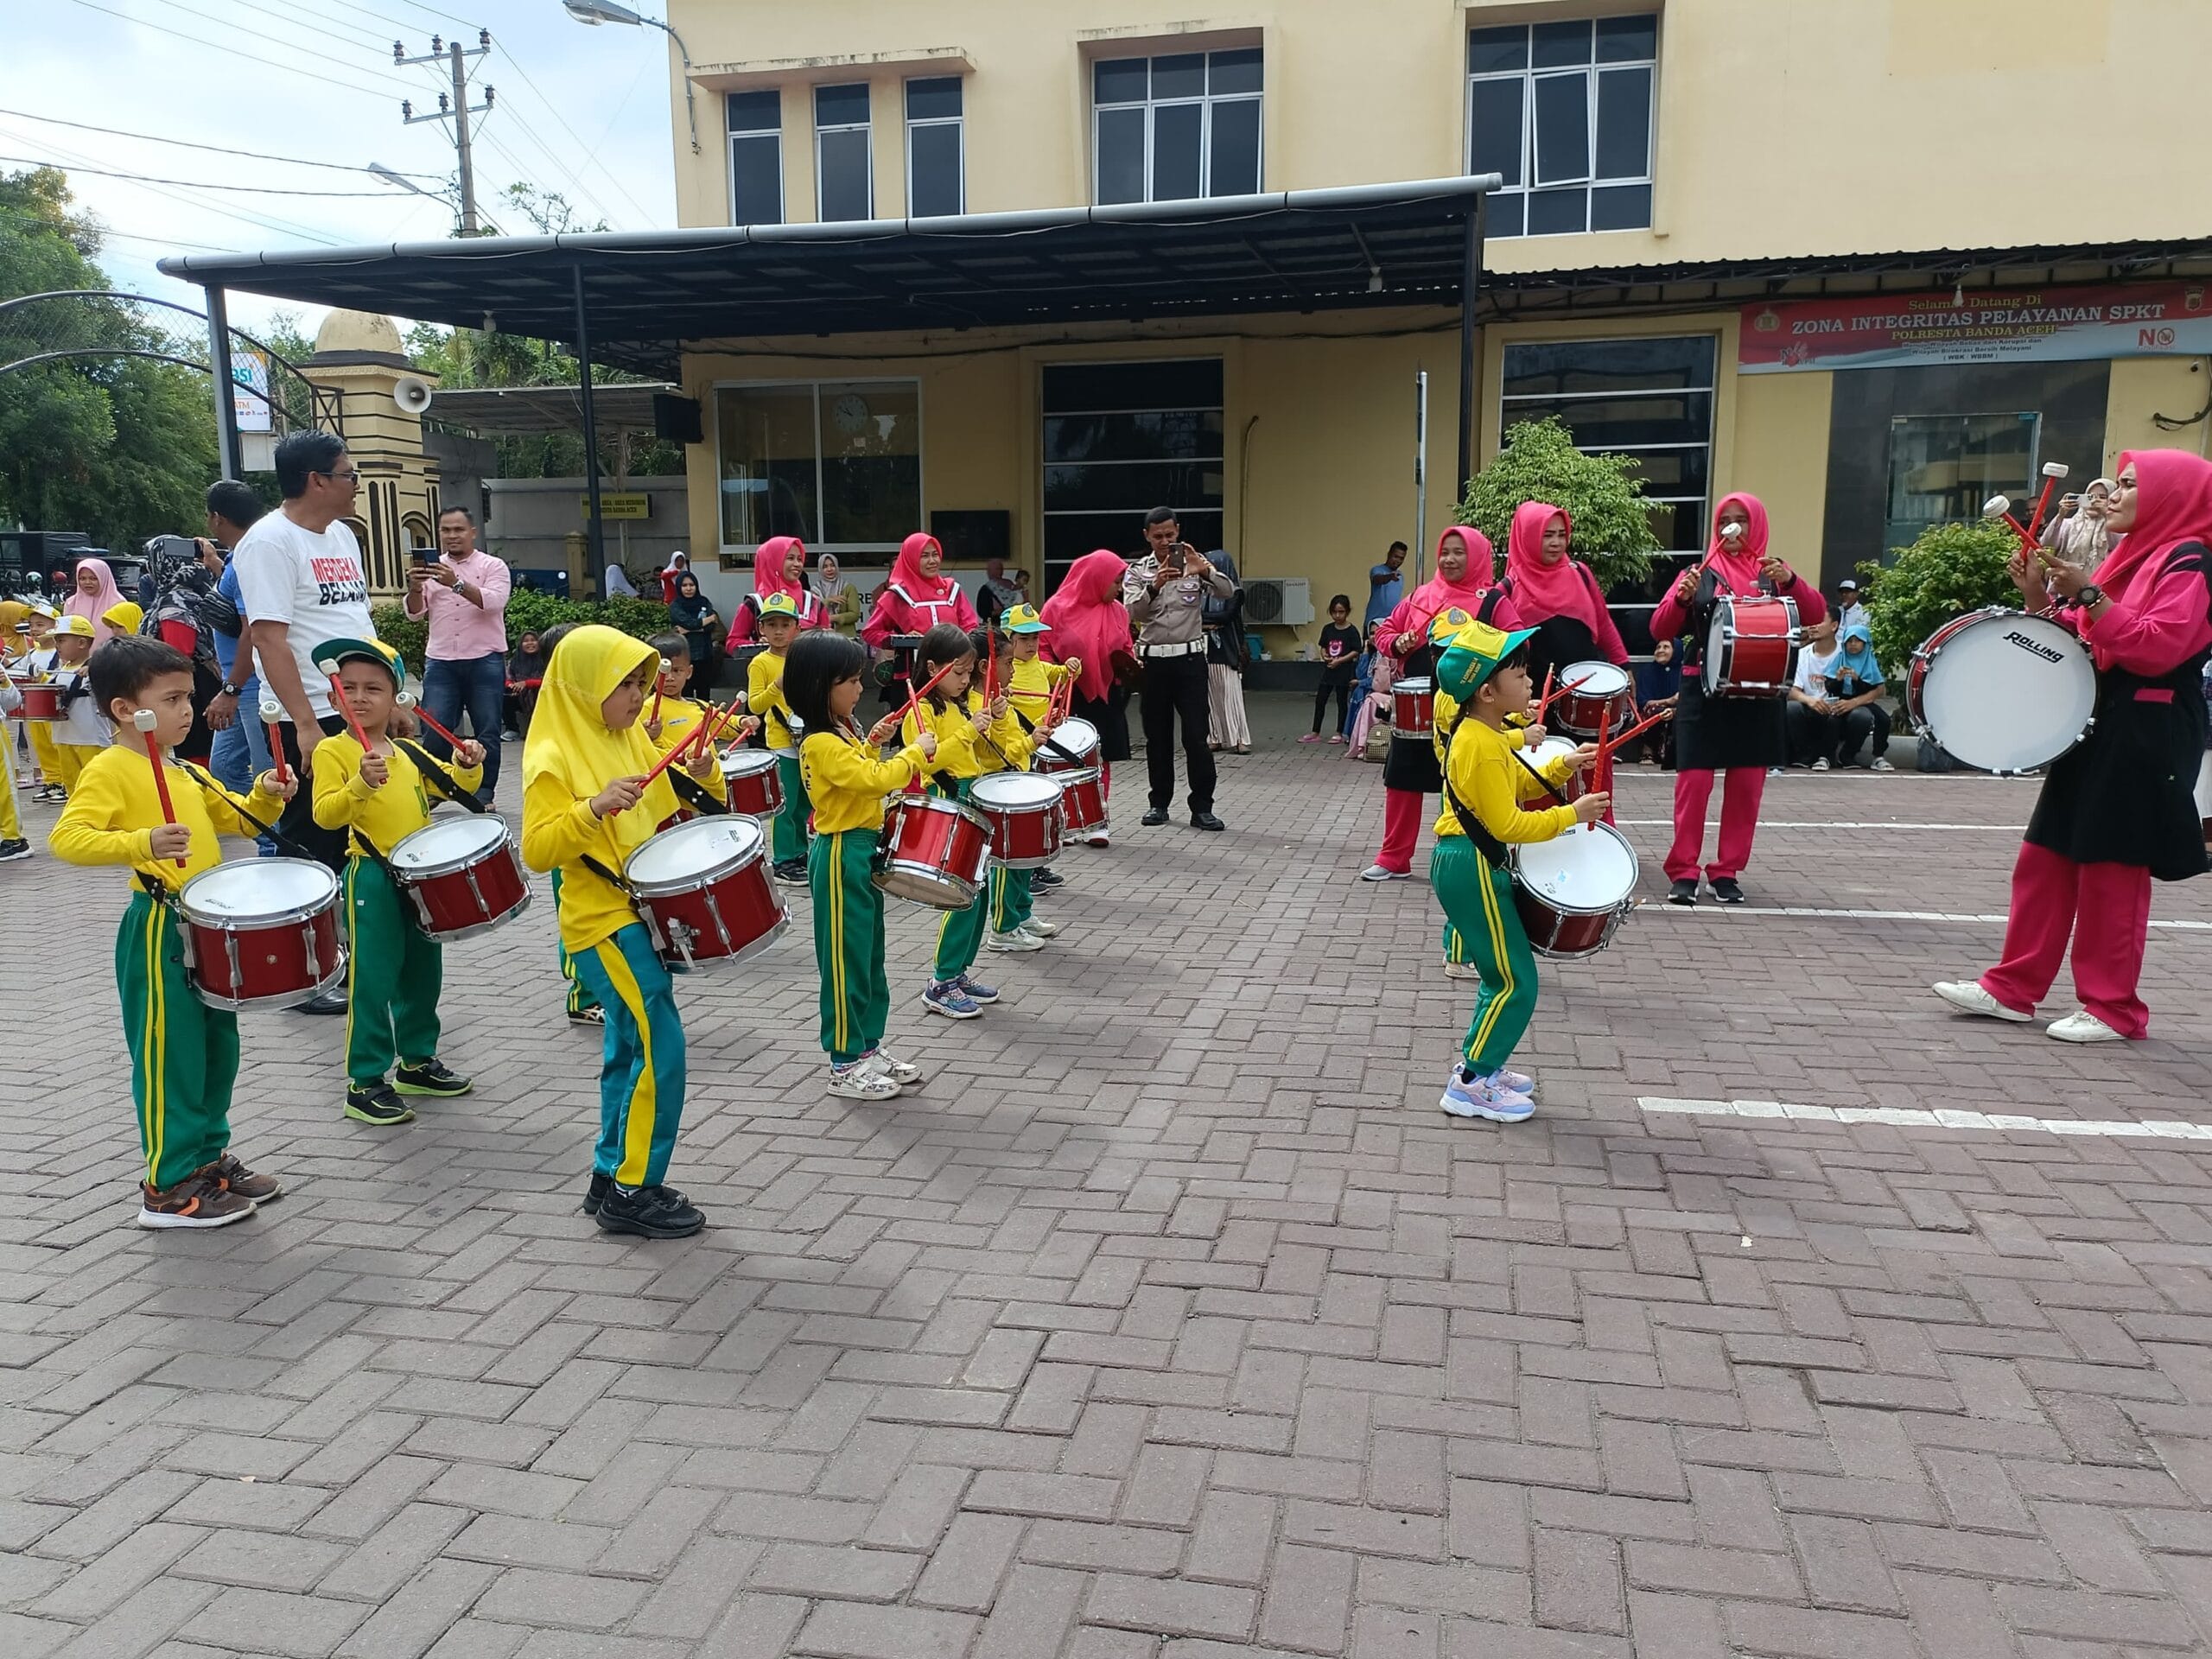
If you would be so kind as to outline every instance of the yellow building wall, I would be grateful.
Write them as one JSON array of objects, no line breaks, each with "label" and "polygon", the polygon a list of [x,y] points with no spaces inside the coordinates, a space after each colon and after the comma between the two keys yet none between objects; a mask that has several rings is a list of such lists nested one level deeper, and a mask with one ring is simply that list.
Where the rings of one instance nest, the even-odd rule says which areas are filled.
[{"label": "yellow building wall", "polygon": [[1771,548],[1808,579],[1817,581],[1821,571],[1829,450],[1834,374],[1820,371],[1743,376],[1736,378],[1732,460],[1726,474],[1717,476],[1713,501],[1732,490],[1758,494],[1769,511]]},{"label": "yellow building wall", "polygon": [[[2116,471],[2118,455],[2124,451],[2157,448],[2187,449],[2201,455],[2212,454],[2212,421],[2201,413],[2212,400],[2212,362],[2203,358],[2145,358],[2114,359],[2111,365],[2102,471],[2108,476]],[[2177,421],[2196,420],[2177,430],[2159,426],[2152,416],[2161,415]],[[2079,488],[2087,480],[2074,480],[2069,486]]]}]

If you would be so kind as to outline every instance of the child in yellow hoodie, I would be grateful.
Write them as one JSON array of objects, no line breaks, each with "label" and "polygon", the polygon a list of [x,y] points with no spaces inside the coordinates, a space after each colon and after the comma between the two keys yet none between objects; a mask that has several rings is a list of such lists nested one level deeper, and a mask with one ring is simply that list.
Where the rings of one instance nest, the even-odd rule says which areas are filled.
[{"label": "child in yellow hoodie", "polygon": [[[529,867],[559,872],[561,938],[581,980],[604,1010],[605,1029],[601,1080],[601,1128],[582,1207],[605,1231],[654,1238],[690,1236],[704,1225],[702,1211],[664,1181],[680,1122],[685,1089],[685,1041],[670,977],[620,879],[625,862],[681,804],[664,775],[645,783],[660,754],[641,724],[660,659],[648,645],[608,626],[589,623],[572,629],[551,652],[524,753],[523,857]],[[718,770],[711,755],[688,764],[700,781]]]},{"label": "child in yellow hoodie", "polygon": [[[191,660],[159,639],[124,635],[101,644],[88,664],[92,694],[104,715],[132,735],[130,745],[105,748],[90,759],[48,840],[52,852],[69,863],[127,865],[136,880],[116,940],[115,965],[146,1171],[138,1223],[148,1229],[209,1229],[242,1221],[283,1191],[275,1177],[252,1173],[230,1151],[229,1110],[240,1056],[236,1014],[201,1002],[184,970],[182,942],[168,898],[188,880],[221,861],[218,835],[253,836],[238,803],[206,773],[168,759],[166,752],[192,732],[194,676]],[[298,785],[263,774],[244,807],[264,821],[274,821]],[[153,767],[135,724],[139,711],[149,709],[175,822],[166,823]]]},{"label": "child in yellow hoodie", "polygon": [[785,801],[772,825],[773,871],[778,880],[796,884],[808,880],[808,823],[811,807],[798,758],[798,741],[789,724],[791,711],[781,685],[790,649],[800,629],[798,606],[789,593],[771,594],[760,602],[757,626],[765,645],[748,664],[748,708],[764,721],[764,745],[777,755]]}]

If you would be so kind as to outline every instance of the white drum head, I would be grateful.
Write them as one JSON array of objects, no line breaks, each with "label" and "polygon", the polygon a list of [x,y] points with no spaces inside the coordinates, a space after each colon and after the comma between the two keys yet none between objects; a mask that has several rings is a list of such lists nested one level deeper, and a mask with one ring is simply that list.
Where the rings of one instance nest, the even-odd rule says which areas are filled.
[{"label": "white drum head", "polygon": [[1527,752],[1525,757],[1529,766],[1540,772],[1544,772],[1553,760],[1572,754],[1578,745],[1570,739],[1548,735],[1544,741]]},{"label": "white drum head", "polygon": [[722,775],[727,779],[773,770],[778,764],[778,756],[772,751],[741,748],[729,751],[722,756],[720,764]]},{"label": "white drum head", "polygon": [[2095,709],[2096,683],[2090,653],[2070,632],[2049,620],[2006,612],[1975,622],[1947,639],[1929,661],[1920,698],[1924,723],[1941,747],[1970,767],[1993,772],[2019,772],[2046,766],[2070,748],[2084,734]]},{"label": "white drum head", "polygon": [[1732,610],[1725,604],[1717,604],[1714,610],[1700,664],[1701,687],[1708,695],[1718,690],[1727,665],[1726,652],[1729,631],[1732,626]]},{"label": "white drum head", "polygon": [[1052,777],[1023,772],[988,774],[976,779],[970,790],[971,801],[979,807],[1019,809],[1046,807],[1060,798],[1062,785]]},{"label": "white drum head", "polygon": [[1522,844],[1516,849],[1517,874],[1522,883],[1560,910],[1576,913],[1600,913],[1618,907],[1632,894],[1638,874],[1635,854],[1624,836],[1608,824],[1592,823],[1578,826],[1547,842]]},{"label": "white drum head", "polygon": [[1391,690],[1394,696],[1401,695],[1417,696],[1433,695],[1433,680],[1431,677],[1422,676],[1402,678],[1393,683]]},{"label": "white drum head", "polygon": [[1556,688],[1570,688],[1573,695],[1606,698],[1616,697],[1630,690],[1630,677],[1625,670],[1610,662],[1594,660],[1574,664],[1559,671],[1554,682]]},{"label": "white drum head", "polygon": [[467,863],[505,838],[507,830],[503,821],[484,814],[442,819],[405,836],[391,851],[388,860],[394,868],[410,872]]},{"label": "white drum head", "polygon": [[630,856],[623,873],[631,882],[650,888],[679,885],[739,868],[760,854],[765,841],[759,825],[751,817],[728,814],[696,818],[657,833]]},{"label": "white drum head", "polygon": [[1096,752],[1099,745],[1099,734],[1094,724],[1080,717],[1070,717],[1062,721],[1050,734],[1050,741],[1073,753],[1087,756]]},{"label": "white drum head", "polygon": [[313,912],[335,900],[338,889],[337,877],[323,865],[302,859],[282,857],[239,861],[220,865],[190,880],[178,896],[186,915],[211,923],[245,922]]}]

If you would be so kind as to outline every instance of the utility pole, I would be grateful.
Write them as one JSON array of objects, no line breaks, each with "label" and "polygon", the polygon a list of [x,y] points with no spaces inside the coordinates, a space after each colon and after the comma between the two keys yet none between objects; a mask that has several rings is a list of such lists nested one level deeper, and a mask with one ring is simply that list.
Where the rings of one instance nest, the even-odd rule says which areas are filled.
[{"label": "utility pole", "polygon": [[457,40],[448,45],[434,35],[428,54],[407,57],[403,42],[393,42],[394,66],[404,67],[445,61],[449,65],[452,85],[451,93],[440,93],[438,111],[417,116],[412,112],[411,101],[402,102],[404,124],[452,120],[457,162],[461,236],[474,236],[480,232],[474,191],[469,118],[472,114],[487,113],[494,107],[495,88],[486,85],[483,104],[472,107],[468,101],[466,60],[487,54],[492,44],[488,29],[480,29],[478,47],[466,49]]}]

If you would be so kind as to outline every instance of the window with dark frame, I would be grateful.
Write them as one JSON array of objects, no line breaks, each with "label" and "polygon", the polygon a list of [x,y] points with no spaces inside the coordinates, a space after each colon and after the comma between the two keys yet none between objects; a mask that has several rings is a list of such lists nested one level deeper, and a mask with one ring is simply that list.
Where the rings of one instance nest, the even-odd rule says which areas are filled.
[{"label": "window with dark frame", "polygon": [[1096,60],[1093,64],[1094,123],[1094,201],[1100,204],[1169,200],[1255,194],[1262,188],[1262,52],[1257,48]]},{"label": "window with dark frame", "polygon": [[1654,14],[1478,29],[1468,35],[1468,155],[1470,173],[1500,173],[1504,187],[1490,199],[1487,230],[1493,237],[1646,229],[1651,221],[1657,18]]},{"label": "window with dark frame", "polygon": [[1184,539],[1203,550],[1224,546],[1224,436],[1223,363],[1219,358],[1046,365],[1041,375],[1045,593],[1052,593],[1072,561],[1101,547],[1132,556],[1142,550],[1142,517],[1154,505],[1176,508]]},{"label": "window with dark frame", "polygon": [[964,212],[963,84],[959,76],[907,79],[904,87],[907,168],[907,213],[912,217],[952,216]]},{"label": "window with dark frame", "polygon": [[904,536],[923,523],[919,382],[908,379],[752,384],[719,387],[714,391],[721,545],[747,549],[773,535],[792,535],[860,566],[887,566]]},{"label": "window with dark frame", "polygon": [[869,86],[866,82],[818,86],[814,89],[817,207],[817,218],[824,223],[864,220],[873,217],[872,166],[869,125]]},{"label": "window with dark frame", "polygon": [[772,88],[728,94],[726,100],[726,124],[728,137],[731,223],[736,226],[781,224],[784,217],[780,91]]}]

